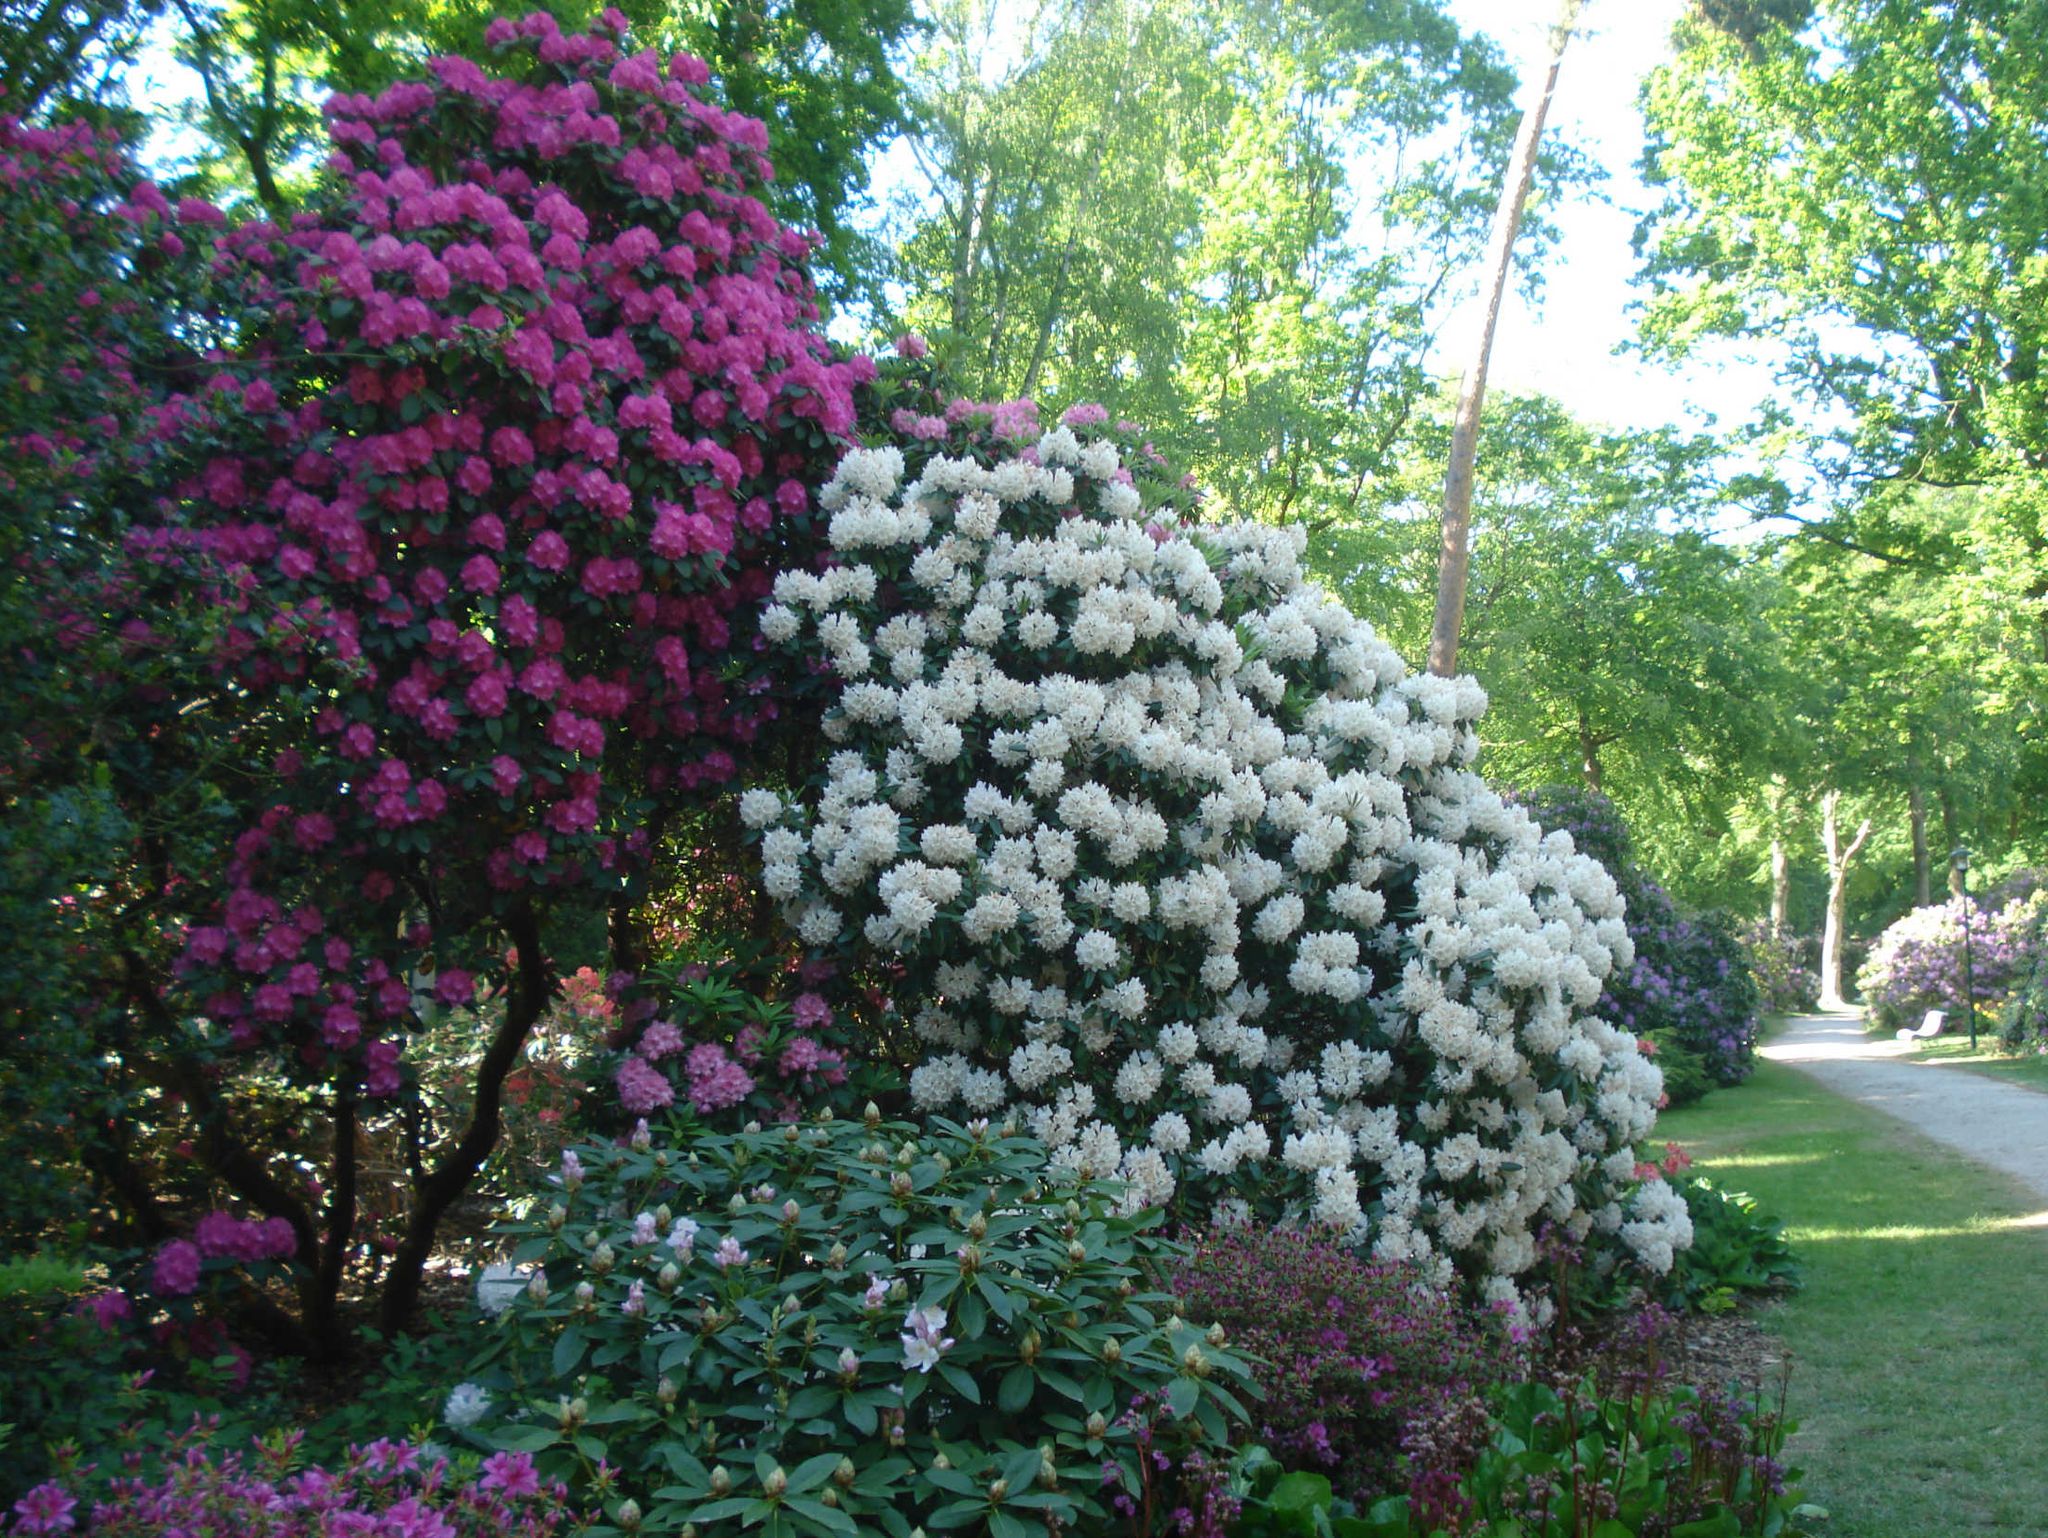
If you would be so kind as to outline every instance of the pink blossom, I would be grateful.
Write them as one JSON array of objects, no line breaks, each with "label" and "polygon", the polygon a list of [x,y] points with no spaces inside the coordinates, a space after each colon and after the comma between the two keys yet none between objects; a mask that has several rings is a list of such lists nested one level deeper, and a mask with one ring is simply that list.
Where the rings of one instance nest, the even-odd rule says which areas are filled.
[{"label": "pink blossom", "polygon": [[157,1252],[152,1269],[152,1285],[155,1291],[164,1296],[188,1296],[197,1290],[201,1275],[202,1255],[198,1246],[188,1240],[174,1240],[166,1243]]}]

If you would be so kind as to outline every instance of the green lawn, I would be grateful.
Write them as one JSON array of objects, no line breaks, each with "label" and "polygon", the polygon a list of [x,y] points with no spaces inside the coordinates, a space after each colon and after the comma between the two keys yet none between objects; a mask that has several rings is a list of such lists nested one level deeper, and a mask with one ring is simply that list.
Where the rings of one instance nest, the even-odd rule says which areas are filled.
[{"label": "green lawn", "polygon": [[[1947,1063],[2033,1088],[2048,1090],[2048,1055],[2034,1054],[2017,1055],[2005,1053],[2000,1047],[1995,1031],[1980,1028],[1977,1051],[1972,1052],[1967,1034],[1939,1036],[1910,1055],[1913,1061]],[[2048,1522],[2044,1522],[2044,1531],[2048,1531]]]},{"label": "green lawn", "polygon": [[1786,1067],[1761,1062],[1751,1083],[1660,1119],[1659,1134],[1682,1143],[1702,1168],[1753,1194],[1786,1222],[1805,1269],[1805,1290],[1762,1313],[1763,1325],[1782,1340],[1794,1364],[1791,1405],[1801,1424],[1792,1455],[1805,1469],[1807,1498],[1830,1510],[1829,1538],[1924,1538],[1961,1533],[2048,1534],[2048,1330],[2042,1329],[2048,1275],[2048,1203],[1936,1146],[1889,1119],[1832,1096]]}]

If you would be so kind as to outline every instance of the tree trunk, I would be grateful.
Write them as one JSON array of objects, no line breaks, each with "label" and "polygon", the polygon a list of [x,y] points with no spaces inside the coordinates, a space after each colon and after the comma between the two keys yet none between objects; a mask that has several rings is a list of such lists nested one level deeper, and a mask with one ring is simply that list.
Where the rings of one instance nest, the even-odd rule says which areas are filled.
[{"label": "tree trunk", "polygon": [[1931,867],[1926,834],[1927,814],[1924,791],[1917,782],[1909,787],[1908,795],[1915,879],[1915,906],[1925,907],[1931,904]]},{"label": "tree trunk", "polygon": [[1847,1008],[1843,990],[1844,911],[1846,883],[1850,865],[1871,833],[1872,821],[1866,816],[1846,848],[1841,843],[1838,814],[1841,792],[1830,789],[1823,797],[1823,840],[1829,880],[1821,959],[1820,1006],[1828,1011]]},{"label": "tree trunk", "polygon": [[1578,733],[1582,762],[1582,773],[1588,788],[1597,793],[1603,793],[1603,773],[1599,753],[1600,744],[1591,731],[1590,723],[1583,709],[1578,714]]},{"label": "tree trunk", "polygon": [[417,1304],[425,1268],[441,1219],[468,1187],[499,1138],[503,1082],[553,992],[554,980],[543,957],[538,920],[530,908],[521,908],[506,926],[515,947],[517,967],[504,1018],[492,1038],[476,1072],[474,1109],[459,1142],[449,1150],[415,1194],[415,1207],[391,1262],[379,1304],[380,1328],[388,1335],[405,1328]]},{"label": "tree trunk", "polygon": [[1782,941],[1785,937],[1788,925],[1789,891],[1790,880],[1788,852],[1782,836],[1773,836],[1771,843],[1771,891],[1769,928],[1772,939]]},{"label": "tree trunk", "polygon": [[[1961,846],[1961,841],[1953,795],[1947,785],[1943,783],[1936,794],[1942,815],[1945,840],[1951,852]],[[1948,864],[1948,884],[1950,897],[1960,898],[1963,894],[1963,874],[1956,866],[1951,855]]]},{"label": "tree trunk", "polygon": [[1445,485],[1440,546],[1438,591],[1429,654],[1429,672],[1449,677],[1455,670],[1469,567],[1470,518],[1476,451],[1492,345],[1512,266],[1512,252],[1534,174],[1544,123],[1556,86],[1564,51],[1576,26],[1583,0],[1559,0],[1558,18],[1552,29],[1550,57],[1543,85],[1523,113],[1485,253],[1491,276],[1488,303],[1478,345],[1463,377],[1456,412]]}]

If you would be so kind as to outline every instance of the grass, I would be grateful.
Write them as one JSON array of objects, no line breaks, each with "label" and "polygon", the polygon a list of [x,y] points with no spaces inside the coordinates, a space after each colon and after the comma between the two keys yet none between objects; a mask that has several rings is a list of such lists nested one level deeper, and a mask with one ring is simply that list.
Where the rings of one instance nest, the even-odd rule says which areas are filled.
[{"label": "grass", "polygon": [[1827,1538],[1907,1538],[1966,1533],[2040,1535],[2048,1531],[2048,1416],[2042,1412],[2042,1385],[2048,1382],[2048,1335],[2039,1326],[2048,1287],[2048,1201],[1921,1138],[1901,1124],[1830,1094],[1787,1067],[1761,1062],[1751,1083],[1660,1119],[1659,1134],[1681,1143],[1705,1171],[1752,1193],[1785,1224],[1806,1272],[1804,1291],[1760,1315],[1792,1359],[1791,1410],[1801,1423],[1791,1455],[1806,1470],[1806,1498],[1830,1510]]},{"label": "grass", "polygon": [[1967,1035],[1944,1035],[1933,1039],[1910,1055],[1910,1061],[1948,1064],[2031,1088],[2048,1090],[2048,1055],[2034,1053],[2020,1054],[2008,1053],[2001,1048],[1995,1031],[1980,1028],[1977,1050],[1973,1052]]}]

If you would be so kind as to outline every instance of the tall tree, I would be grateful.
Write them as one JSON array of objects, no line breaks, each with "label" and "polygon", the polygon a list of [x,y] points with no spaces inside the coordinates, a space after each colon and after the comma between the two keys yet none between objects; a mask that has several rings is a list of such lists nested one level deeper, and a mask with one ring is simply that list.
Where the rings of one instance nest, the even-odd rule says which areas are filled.
[{"label": "tall tree", "polygon": [[[1700,6],[1678,27],[1675,61],[1652,76],[1643,98],[1650,131],[1648,175],[1665,197],[1639,234],[1651,290],[1642,335],[1654,349],[1679,355],[1714,335],[1757,344],[1779,362],[1789,402],[1801,406],[1835,494],[1816,513],[1787,505],[1780,510],[1823,523],[1823,534],[1891,554],[1915,555],[1896,544],[1888,503],[1862,494],[1888,485],[1989,487],[2023,547],[2022,590],[2036,600],[2048,592],[2042,513],[2048,498],[2048,380],[2040,366],[2048,333],[2048,167],[2048,62],[2037,42],[2048,27],[2048,0],[1823,0],[1815,7],[1782,0],[1722,0]],[[2048,650],[2048,610],[2036,609],[2036,644]]]},{"label": "tall tree", "polygon": [[1445,478],[1436,606],[1429,649],[1429,669],[1440,676],[1454,674],[1468,579],[1472,482],[1493,341],[1512,266],[1513,251],[1536,168],[1543,130],[1568,42],[1577,24],[1583,0],[1560,0],[1559,15],[1551,30],[1548,62],[1540,88],[1525,109],[1506,171],[1487,246],[1488,295],[1481,330],[1460,389]]},{"label": "tall tree", "polygon": [[915,149],[927,183],[904,213],[904,320],[933,335],[966,386],[983,395],[1089,396],[1146,423],[1193,465],[1220,502],[1239,512],[1320,520],[1356,515],[1430,387],[1424,362],[1445,294],[1480,243],[1490,200],[1475,188],[1472,168],[1505,151],[1512,82],[1489,47],[1463,38],[1434,0],[1283,4],[1270,0],[1050,0],[1036,8],[957,0],[935,8],[932,35],[908,65],[920,126]]}]

